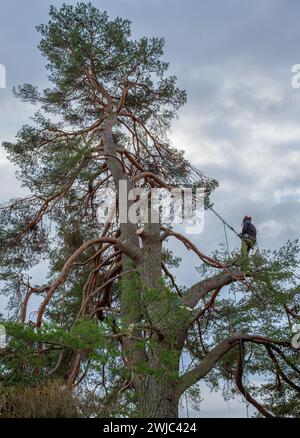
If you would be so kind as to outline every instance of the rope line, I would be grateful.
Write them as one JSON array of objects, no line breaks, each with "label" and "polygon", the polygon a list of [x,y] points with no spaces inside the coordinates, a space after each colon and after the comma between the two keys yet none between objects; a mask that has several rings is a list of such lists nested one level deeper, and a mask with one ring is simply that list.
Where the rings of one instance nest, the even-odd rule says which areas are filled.
[{"label": "rope line", "polygon": [[[197,183],[206,179],[209,180],[209,178],[205,177],[197,168],[190,164],[188,166],[190,170],[190,175],[189,173],[190,180],[185,176],[176,171],[175,167],[171,167],[164,163],[173,174],[180,180],[183,185],[189,185],[190,182],[198,184]],[[227,233],[226,227],[240,237],[236,230],[211,206],[209,205],[206,207],[211,210],[219,220],[221,220],[223,224],[226,247],[229,259],[231,255],[230,251]],[[245,366],[242,336],[240,336],[239,343],[241,356],[242,368],[242,381],[245,391],[245,399],[246,415],[249,419],[249,403],[247,397],[246,385],[245,380]],[[237,322],[239,319],[237,305],[236,292],[234,291],[234,295],[236,316]],[[187,417],[189,418],[189,413],[187,395],[185,392],[185,401]],[[182,363],[182,370],[184,370],[183,354],[181,357]]]},{"label": "rope line", "polygon": [[[241,356],[242,368],[242,383],[245,390],[245,399],[246,417],[249,418],[249,403],[247,398],[246,385],[245,367],[244,354],[243,347],[242,336],[240,336],[239,341],[240,352]],[[228,257],[230,257],[230,251],[227,233],[226,227],[227,223],[216,213],[215,214],[222,220],[223,224],[225,240]],[[237,302],[236,293],[237,292],[233,291],[234,293],[235,309],[237,322],[239,319],[238,311],[237,306]],[[227,393],[229,389],[228,381],[227,379]],[[229,226],[230,230],[231,229],[237,234],[234,229]],[[229,407],[229,398],[228,400],[228,409]]]},{"label": "rope line", "polygon": [[[247,397],[246,380],[245,371],[245,367],[244,354],[243,347],[242,336],[240,336],[239,341],[240,352],[241,356],[242,366],[242,383],[245,390],[245,401],[246,417],[249,418],[249,403]],[[237,307],[237,299],[235,290],[233,290],[234,295],[235,309],[237,321],[239,321],[239,319]]]},{"label": "rope line", "polygon": [[[185,391],[185,400],[186,410],[187,418],[190,418],[189,414],[188,401],[187,395],[187,391]],[[184,366],[183,353],[181,356],[182,367],[182,371],[184,374]]]},{"label": "rope line", "polygon": [[224,227],[226,226],[237,235],[238,235],[237,231],[230,225],[224,220],[220,214],[216,212],[214,208],[210,206],[207,207],[223,222]]},{"label": "rope line", "polygon": [[249,404],[247,396],[247,391],[246,387],[245,374],[244,369],[245,371],[244,355],[242,339],[241,335],[240,338],[240,350],[241,354],[242,370],[242,380],[244,388],[245,393],[245,397],[246,415],[248,419],[249,417]]},{"label": "rope line", "polygon": [[224,231],[226,245],[228,256],[228,258],[230,258],[230,254],[231,256],[229,246],[227,233],[225,223],[223,223]]}]

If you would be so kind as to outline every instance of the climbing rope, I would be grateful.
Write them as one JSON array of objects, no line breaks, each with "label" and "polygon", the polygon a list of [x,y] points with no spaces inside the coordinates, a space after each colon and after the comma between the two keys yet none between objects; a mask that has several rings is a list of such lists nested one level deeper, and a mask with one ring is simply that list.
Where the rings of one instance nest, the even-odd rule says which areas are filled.
[{"label": "climbing rope", "polygon": [[[185,400],[186,410],[187,418],[190,418],[189,415],[188,400],[187,395],[187,391],[185,391]],[[182,369],[182,373],[184,373],[184,365],[183,354],[181,355]]]},{"label": "climbing rope", "polygon": [[248,419],[249,417],[249,404],[247,396],[246,384],[245,377],[245,371],[244,366],[245,368],[244,354],[243,347],[242,338],[240,335],[240,348],[242,367],[242,382],[244,389],[245,393],[245,397],[246,415]]},{"label": "climbing rope", "polygon": [[[173,175],[178,178],[182,185],[185,186],[192,184],[199,185],[200,183],[207,182],[213,186],[213,180],[205,176],[196,168],[193,165],[189,164],[188,165],[190,171],[188,175],[177,172],[174,167],[169,166],[166,159],[164,164]],[[224,230],[225,242],[228,255],[228,259],[231,256],[228,239],[226,227],[240,237],[236,230],[210,205],[205,206],[214,213],[218,219],[222,221]],[[242,337],[241,335],[239,339],[239,344],[241,356],[242,368],[242,380],[243,386],[245,390],[245,397],[246,415],[249,419],[249,403],[247,398],[247,394],[245,380],[245,368],[244,355]],[[237,321],[239,320],[237,306],[236,292],[234,291],[235,308]],[[187,395],[185,392],[185,401],[187,417],[189,418],[189,413]],[[181,357],[182,363],[182,370],[184,370],[183,354]]]},{"label": "climbing rope", "polygon": [[230,252],[228,240],[226,228],[225,224],[223,222],[224,231],[226,246],[227,251],[228,255],[228,258],[230,258],[230,254],[231,256]]},{"label": "climbing rope", "polygon": [[[245,399],[246,417],[249,418],[249,403],[247,397],[246,383],[245,368],[244,354],[243,347],[242,336],[240,336],[239,341],[239,345],[241,357],[242,367],[242,383],[245,390]],[[225,241],[228,258],[232,257],[231,256],[228,239],[227,231],[226,227],[236,234],[239,238],[239,236],[236,230],[218,213],[215,210],[212,206],[208,206],[209,209],[217,216],[219,220],[221,220],[223,224]],[[236,292],[234,291],[235,308],[237,321],[239,320],[237,305]],[[228,409],[229,407],[229,402],[228,404]]]},{"label": "climbing rope", "polygon": [[[242,336],[240,336],[239,341],[239,345],[241,357],[242,367],[242,382],[243,386],[245,389],[245,397],[246,415],[248,419],[249,417],[249,403],[247,397],[246,389],[245,372],[245,367],[244,354],[243,347]],[[224,220],[216,213],[216,214],[222,221],[223,222],[224,234],[226,246],[228,257],[229,258],[231,254],[230,251],[227,233],[226,226],[227,225],[228,226]],[[237,307],[237,302],[236,293],[237,292],[233,291],[234,295],[235,307],[237,321],[239,319]],[[229,392],[229,388],[228,381],[227,379],[227,393]],[[237,234],[233,228],[229,226],[230,230],[231,229]],[[229,408],[229,398],[228,400],[228,410]]]},{"label": "climbing rope", "polygon": [[[158,168],[160,167],[154,160],[163,158],[164,160],[163,164],[169,171],[170,175],[165,175],[168,183],[175,183],[172,180],[172,175],[183,187],[186,186],[190,187],[192,185],[199,187],[203,184],[205,184],[212,188],[215,186],[216,181],[211,178],[206,176],[190,163],[187,163],[186,166],[189,170],[188,172],[184,172],[181,168],[181,164],[176,170],[176,167],[170,165],[168,161],[170,158],[166,153],[161,150],[159,155],[152,155],[151,160],[147,162],[147,166],[148,170],[153,171],[160,173],[162,169]],[[229,229],[237,235],[238,235],[237,231],[215,210],[212,205],[206,205],[206,208],[210,209],[223,223]]]},{"label": "climbing rope", "polygon": [[220,214],[216,212],[214,208],[212,206],[208,206],[209,209],[223,222],[224,228],[225,230],[225,226],[226,226],[237,235],[238,235],[238,234],[235,229],[224,220]]},{"label": "climbing rope", "polygon": [[[240,336],[239,341],[239,345],[241,357],[242,367],[242,383],[245,390],[245,401],[246,415],[248,419],[249,417],[249,403],[247,397],[246,383],[245,368],[244,354],[243,347],[242,336]],[[239,319],[237,307],[237,299],[235,290],[233,290],[235,306],[236,316],[238,322]]]}]

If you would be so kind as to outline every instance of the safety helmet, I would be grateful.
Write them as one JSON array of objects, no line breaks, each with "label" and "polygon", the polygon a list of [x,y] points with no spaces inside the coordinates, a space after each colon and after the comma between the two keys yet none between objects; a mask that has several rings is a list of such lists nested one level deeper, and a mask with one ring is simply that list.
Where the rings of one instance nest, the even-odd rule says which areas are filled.
[{"label": "safety helmet", "polygon": [[245,215],[243,219],[243,222],[248,221],[246,220],[251,221],[252,221],[252,217],[249,215]]}]

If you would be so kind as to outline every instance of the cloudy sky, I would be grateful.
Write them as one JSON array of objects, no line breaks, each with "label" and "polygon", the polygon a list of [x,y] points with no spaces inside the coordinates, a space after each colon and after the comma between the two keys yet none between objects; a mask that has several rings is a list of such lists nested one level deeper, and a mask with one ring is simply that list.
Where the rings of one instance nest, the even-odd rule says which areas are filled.
[{"label": "cloudy sky", "polygon": [[[239,227],[243,214],[251,213],[259,231],[259,246],[263,248],[277,248],[287,240],[299,237],[300,221],[300,169],[300,90],[291,87],[292,65],[300,63],[300,1],[294,0],[163,0],[93,0],[96,6],[107,11],[112,18],[118,15],[132,20],[133,36],[162,36],[166,39],[165,56],[170,62],[170,72],[177,74],[179,86],[187,90],[188,102],[180,111],[178,120],[174,121],[171,136],[174,145],[186,150],[187,157],[205,173],[218,179],[220,186],[212,197],[216,208],[235,228]],[[0,64],[5,65],[7,74],[7,89],[0,89],[0,141],[13,139],[16,132],[32,113],[32,107],[13,98],[11,91],[13,85],[25,82],[31,82],[41,87],[47,84],[43,61],[37,48],[39,37],[34,26],[46,21],[50,3],[60,7],[62,1],[18,0],[2,0],[0,15]],[[206,213],[204,231],[196,240],[201,250],[210,252],[224,240],[223,227],[211,213]],[[24,193],[14,176],[15,169],[7,162],[4,152],[0,150],[0,201]],[[180,282],[188,284],[196,280],[196,272],[191,276],[191,263],[198,264],[192,255],[183,254],[179,247],[173,246],[185,259],[179,277]],[[219,402],[217,415],[214,410],[215,399],[208,395],[203,416],[226,416],[228,407]],[[242,415],[238,401],[232,410],[231,415]],[[230,233],[230,247],[234,248],[238,243],[235,236]],[[42,268],[36,271],[41,275]]]}]

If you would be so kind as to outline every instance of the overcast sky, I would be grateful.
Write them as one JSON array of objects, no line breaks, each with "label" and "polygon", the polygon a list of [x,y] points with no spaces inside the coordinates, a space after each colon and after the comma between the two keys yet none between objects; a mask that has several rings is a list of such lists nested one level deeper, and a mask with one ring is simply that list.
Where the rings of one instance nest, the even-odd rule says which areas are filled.
[{"label": "overcast sky", "polygon": [[[299,237],[300,221],[300,169],[300,90],[291,87],[291,66],[300,62],[300,2],[296,0],[106,0],[93,0],[96,6],[107,11],[112,18],[118,15],[131,19],[134,36],[162,36],[166,39],[165,56],[170,63],[170,72],[177,74],[179,86],[187,90],[188,102],[179,112],[179,119],[174,121],[171,136],[174,145],[186,150],[187,157],[207,175],[217,178],[220,184],[212,198],[218,211],[237,229],[240,225],[242,216],[247,213],[252,215],[259,232],[259,247],[264,248],[277,248],[287,240]],[[42,87],[46,84],[44,61],[37,48],[39,37],[34,26],[46,21],[50,3],[59,6],[64,2],[42,0],[2,0],[0,14],[0,64],[5,65],[7,73],[7,89],[0,89],[0,140],[11,140],[32,112],[30,105],[19,102],[11,95],[12,85],[29,82]],[[208,253],[224,240],[222,224],[210,213],[206,213],[204,231],[196,240],[200,249]],[[23,193],[14,176],[14,169],[0,151],[0,201]],[[197,279],[196,271],[191,271],[191,263],[198,264],[194,256],[184,254],[185,258],[178,279],[188,285]],[[204,416],[228,415],[222,403],[218,404],[218,414],[214,412],[215,398],[209,398]],[[230,247],[234,248],[239,243],[234,235],[230,235]],[[242,415],[237,404],[231,415]]]}]

